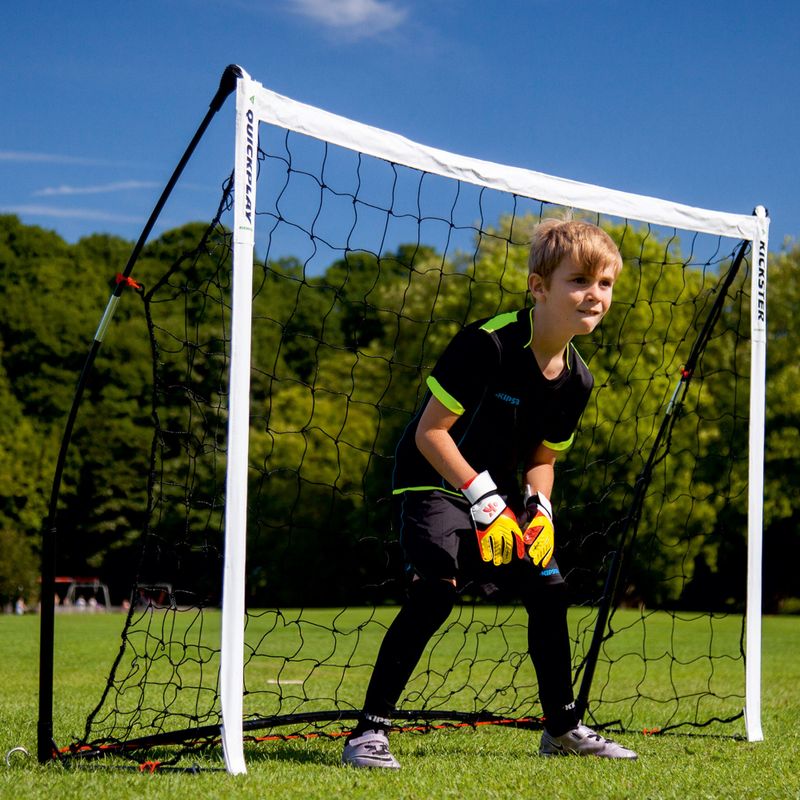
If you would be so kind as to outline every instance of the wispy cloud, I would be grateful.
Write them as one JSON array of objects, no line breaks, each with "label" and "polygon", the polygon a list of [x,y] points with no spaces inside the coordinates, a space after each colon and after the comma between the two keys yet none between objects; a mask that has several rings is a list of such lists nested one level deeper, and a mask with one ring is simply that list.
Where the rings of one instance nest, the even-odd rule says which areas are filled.
[{"label": "wispy cloud", "polygon": [[77,219],[91,221],[109,222],[129,224],[140,224],[144,221],[142,217],[111,213],[100,209],[74,208],[62,208],[36,204],[30,205],[0,206],[0,213],[17,215],[23,217],[38,217],[68,219]]},{"label": "wispy cloud", "polygon": [[156,182],[148,181],[128,180],[97,185],[81,186],[62,185],[53,187],[47,187],[33,192],[33,196],[46,197],[104,194],[130,190],[159,188],[160,184]]},{"label": "wispy cloud", "polygon": [[0,161],[19,163],[46,163],[85,166],[121,166],[123,162],[115,162],[107,160],[87,157],[71,156],[55,153],[49,153],[0,150]]},{"label": "wispy cloud", "polygon": [[337,32],[353,38],[363,38],[395,29],[407,19],[408,10],[389,0],[288,0],[291,10]]}]

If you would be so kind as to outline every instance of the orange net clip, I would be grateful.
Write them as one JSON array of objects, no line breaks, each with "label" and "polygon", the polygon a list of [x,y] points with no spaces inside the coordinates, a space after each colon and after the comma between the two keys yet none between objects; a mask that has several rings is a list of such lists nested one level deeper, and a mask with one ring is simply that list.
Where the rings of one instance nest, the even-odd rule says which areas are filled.
[{"label": "orange net clip", "polygon": [[122,284],[128,288],[137,289],[141,289],[142,285],[130,277],[127,277],[120,273],[117,273],[115,278],[117,285]]}]

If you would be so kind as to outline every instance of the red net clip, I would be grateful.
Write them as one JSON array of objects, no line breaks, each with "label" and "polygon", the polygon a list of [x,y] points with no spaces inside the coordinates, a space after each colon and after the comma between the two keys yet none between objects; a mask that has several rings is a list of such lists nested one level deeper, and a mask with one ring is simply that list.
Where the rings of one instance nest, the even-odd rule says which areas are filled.
[{"label": "red net clip", "polygon": [[139,770],[140,772],[152,774],[156,772],[161,763],[157,761],[147,761],[139,764]]},{"label": "red net clip", "polygon": [[659,733],[662,731],[658,726],[653,728],[643,728],[642,733],[646,736],[654,735]]},{"label": "red net clip", "polygon": [[692,370],[691,370],[684,368],[682,369],[681,370],[681,377],[684,381],[685,380],[689,379],[692,375]]},{"label": "red net clip", "polygon": [[117,285],[122,284],[127,288],[131,288],[137,290],[142,288],[142,285],[130,277],[125,276],[121,273],[117,273],[115,277],[116,283]]}]

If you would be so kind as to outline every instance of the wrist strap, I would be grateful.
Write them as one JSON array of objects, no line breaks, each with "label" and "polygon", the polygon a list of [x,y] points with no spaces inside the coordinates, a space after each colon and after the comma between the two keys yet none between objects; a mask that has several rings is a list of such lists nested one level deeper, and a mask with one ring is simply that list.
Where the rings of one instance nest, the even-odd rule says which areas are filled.
[{"label": "wrist strap", "polygon": [[548,498],[544,494],[536,492],[532,492],[530,485],[526,485],[525,502],[526,507],[533,503],[534,503],[544,511],[552,521],[552,506]]}]

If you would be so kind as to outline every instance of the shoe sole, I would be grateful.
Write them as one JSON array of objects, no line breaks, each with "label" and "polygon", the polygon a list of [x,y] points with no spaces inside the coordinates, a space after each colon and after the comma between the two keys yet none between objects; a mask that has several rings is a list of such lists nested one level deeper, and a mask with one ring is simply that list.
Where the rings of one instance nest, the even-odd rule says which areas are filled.
[{"label": "shoe sole", "polygon": [[350,767],[358,769],[399,769],[401,766],[397,763],[374,761],[376,762],[365,762],[348,761],[342,760],[342,765],[346,767]]}]

